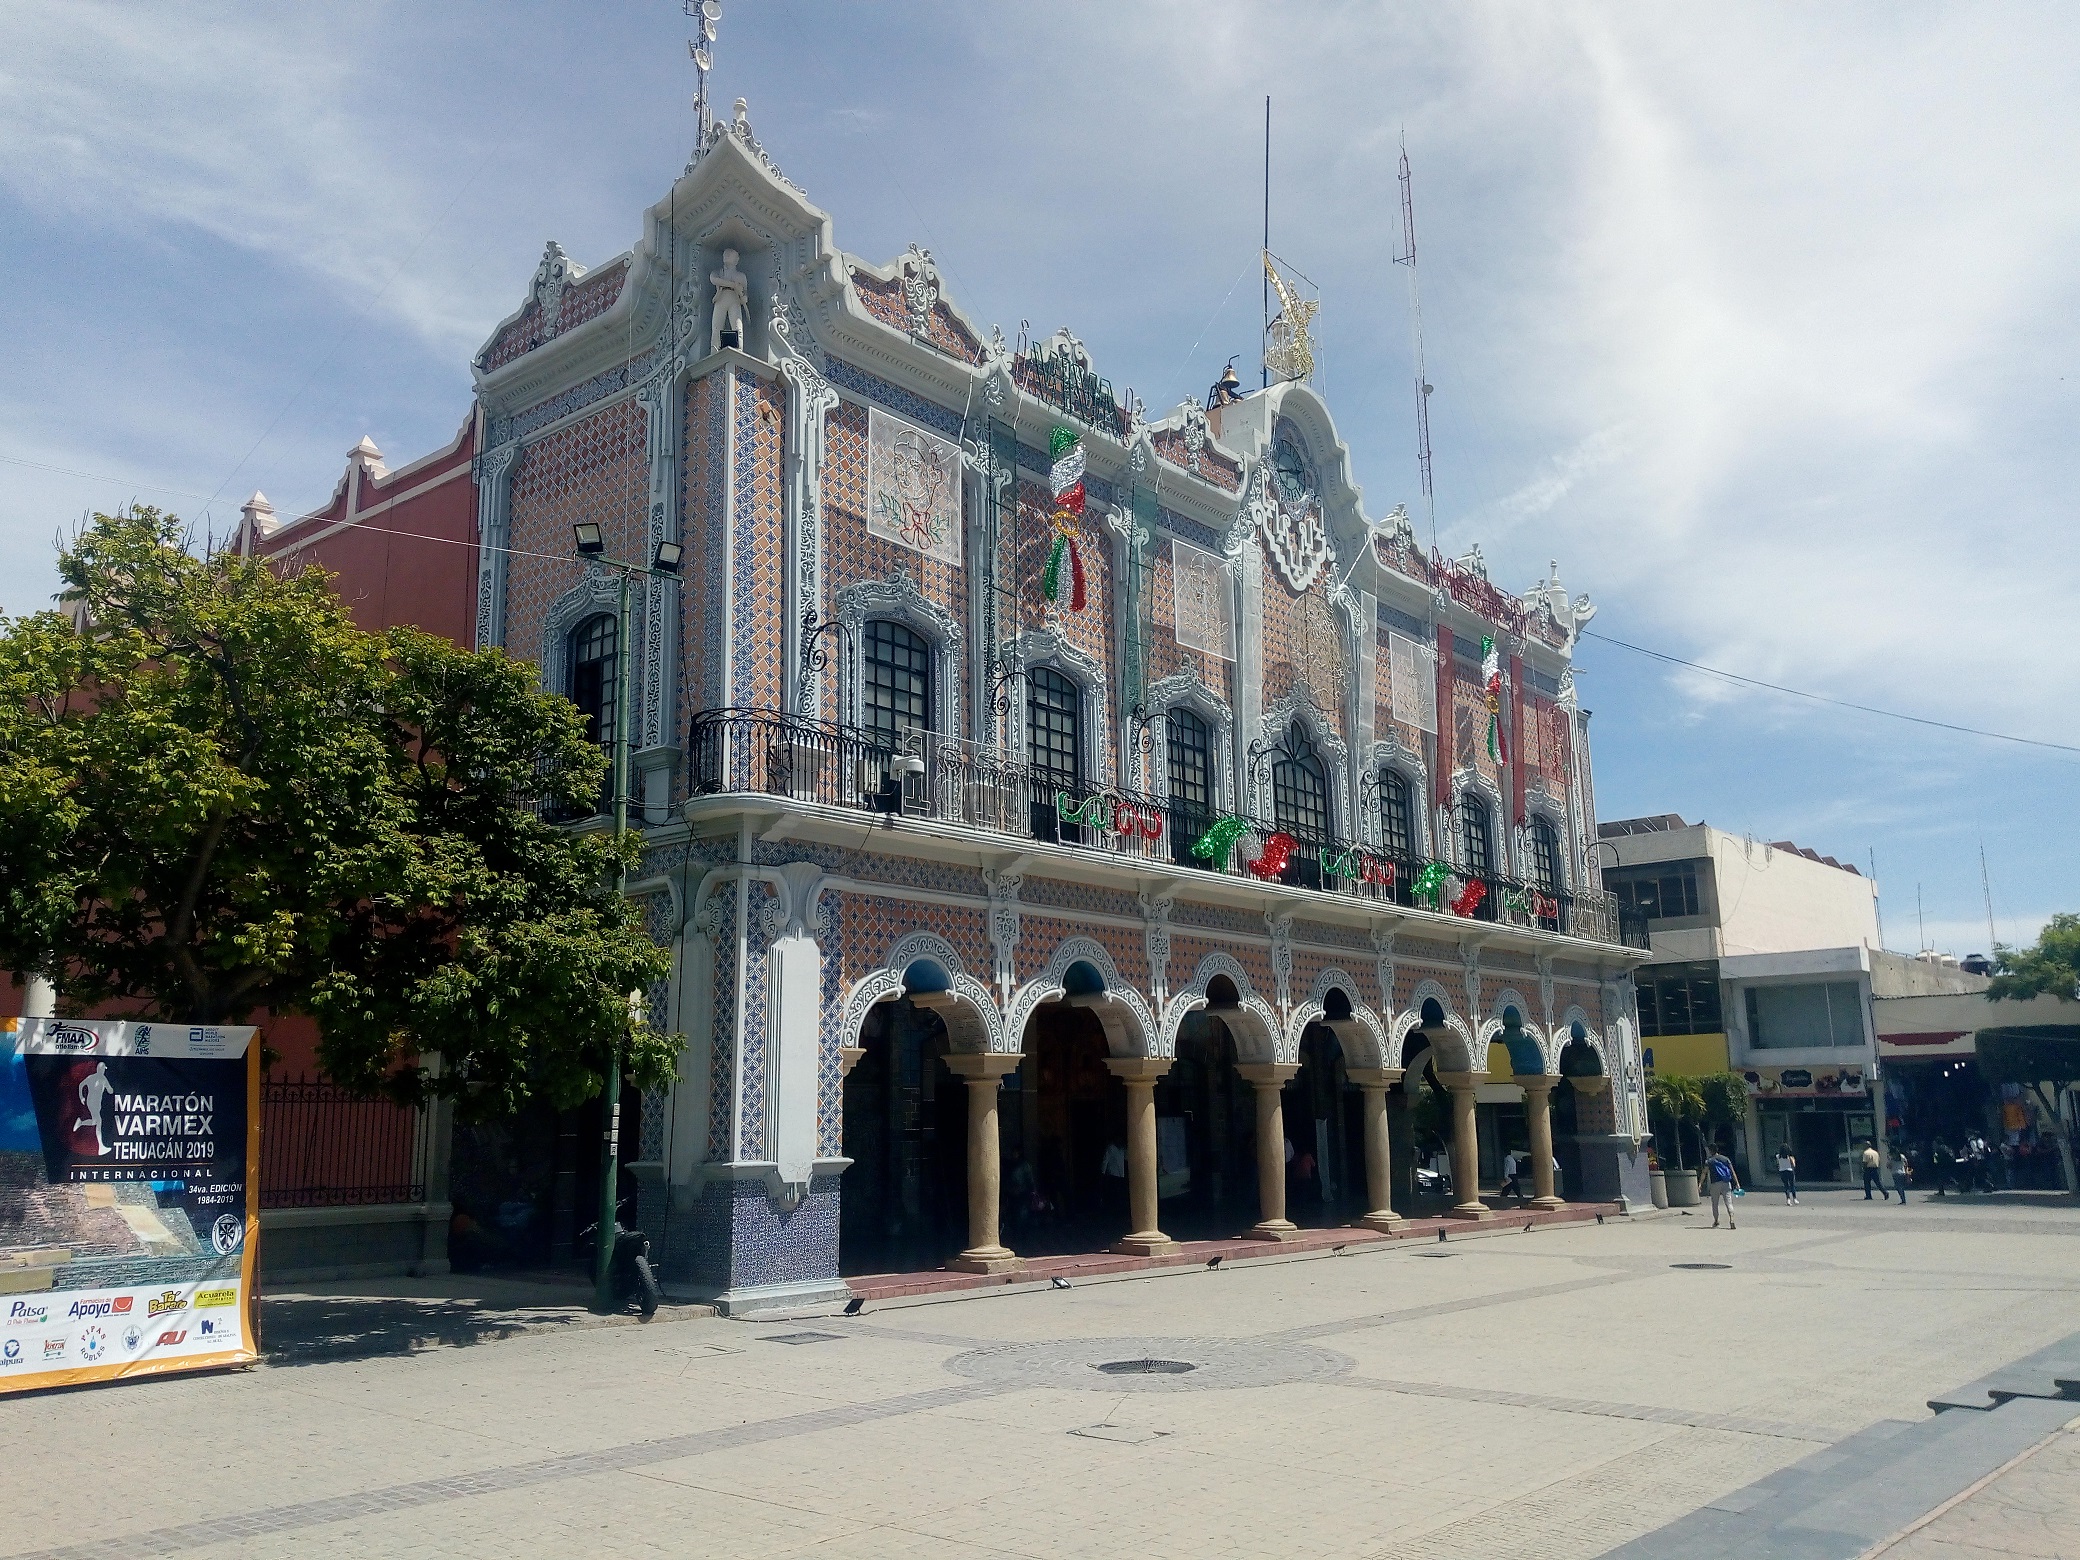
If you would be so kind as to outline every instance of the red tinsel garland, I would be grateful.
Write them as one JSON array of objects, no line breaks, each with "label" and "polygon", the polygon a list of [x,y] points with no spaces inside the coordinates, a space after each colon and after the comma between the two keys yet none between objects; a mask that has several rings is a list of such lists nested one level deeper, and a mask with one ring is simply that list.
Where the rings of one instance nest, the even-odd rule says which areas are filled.
[{"label": "red tinsel garland", "polygon": [[1281,876],[1299,843],[1294,836],[1282,831],[1271,834],[1265,841],[1262,853],[1248,865],[1248,871],[1266,881]]},{"label": "red tinsel garland", "polygon": [[1472,916],[1487,892],[1486,884],[1478,879],[1470,879],[1459,894],[1450,904],[1452,913],[1463,918]]}]

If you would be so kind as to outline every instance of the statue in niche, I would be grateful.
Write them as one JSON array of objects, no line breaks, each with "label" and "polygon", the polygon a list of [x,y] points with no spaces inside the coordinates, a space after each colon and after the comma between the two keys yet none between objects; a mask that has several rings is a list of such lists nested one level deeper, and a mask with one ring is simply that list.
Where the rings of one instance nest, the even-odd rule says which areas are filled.
[{"label": "statue in niche", "polygon": [[710,276],[714,291],[711,319],[711,354],[729,346],[744,351],[746,322],[748,317],[748,279],[738,267],[739,252],[733,248],[725,248],[722,256],[723,268]]}]

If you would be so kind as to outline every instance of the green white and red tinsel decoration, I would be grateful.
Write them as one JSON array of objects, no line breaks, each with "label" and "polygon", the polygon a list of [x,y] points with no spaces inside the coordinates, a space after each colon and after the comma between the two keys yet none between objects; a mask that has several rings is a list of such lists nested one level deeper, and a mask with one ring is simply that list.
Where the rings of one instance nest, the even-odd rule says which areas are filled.
[{"label": "green white and red tinsel decoration", "polygon": [[1500,655],[1492,636],[1484,636],[1482,642],[1482,657],[1481,676],[1488,717],[1487,745],[1490,758],[1501,763],[1506,760],[1506,747],[1500,722],[1501,692]]},{"label": "green white and red tinsel decoration", "polygon": [[1042,577],[1042,593],[1047,602],[1060,602],[1063,566],[1066,561],[1069,577],[1069,611],[1082,612],[1086,605],[1086,582],[1075,527],[1086,506],[1085,480],[1086,456],[1078,435],[1072,428],[1057,426],[1050,435],[1050,488],[1055,506],[1051,520],[1054,536]]}]

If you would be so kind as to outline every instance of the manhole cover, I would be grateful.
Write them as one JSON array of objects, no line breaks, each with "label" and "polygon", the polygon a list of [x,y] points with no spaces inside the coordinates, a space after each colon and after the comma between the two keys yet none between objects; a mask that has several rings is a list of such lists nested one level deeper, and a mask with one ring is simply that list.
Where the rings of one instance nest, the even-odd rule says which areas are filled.
[{"label": "manhole cover", "polygon": [[1680,1262],[1669,1265],[1674,1269],[1685,1270],[1731,1270],[1731,1264],[1708,1262]]},{"label": "manhole cover", "polygon": [[840,1340],[844,1335],[810,1331],[766,1336],[763,1341],[789,1345],[801,1345]]},{"label": "manhole cover", "polygon": [[1347,1356],[1314,1345],[1258,1339],[1136,1335],[1000,1344],[971,1350],[948,1359],[944,1367],[954,1375],[1007,1387],[1138,1393],[1220,1390],[1329,1379],[1349,1373],[1355,1363]]}]

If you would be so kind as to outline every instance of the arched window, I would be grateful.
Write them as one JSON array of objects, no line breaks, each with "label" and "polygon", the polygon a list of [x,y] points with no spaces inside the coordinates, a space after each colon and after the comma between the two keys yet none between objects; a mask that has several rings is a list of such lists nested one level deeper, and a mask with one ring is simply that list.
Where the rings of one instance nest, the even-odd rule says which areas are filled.
[{"label": "arched window", "polygon": [[1534,816],[1530,823],[1528,874],[1531,886],[1547,894],[1558,895],[1562,888],[1559,837],[1554,825],[1544,817]]},{"label": "arched window", "polygon": [[1276,828],[1297,838],[1301,848],[1294,852],[1280,880],[1293,885],[1322,887],[1319,850],[1332,841],[1327,775],[1302,727],[1296,722],[1289,730],[1284,744],[1275,753],[1272,765],[1273,814]]},{"label": "arched window", "polygon": [[893,746],[910,729],[932,730],[934,716],[931,697],[932,646],[923,637],[900,623],[876,619],[866,625],[863,655],[862,718],[867,729]]},{"label": "arched window", "polygon": [[1469,874],[1486,877],[1494,872],[1494,862],[1489,812],[1484,801],[1474,793],[1469,791],[1462,794],[1460,801],[1462,841],[1462,865]]},{"label": "arched window", "polygon": [[1331,837],[1326,773],[1303,729],[1296,723],[1274,758],[1272,769],[1274,820],[1278,829],[1294,834],[1308,847],[1327,843]]},{"label": "arched window", "polygon": [[1411,860],[1414,855],[1413,810],[1409,784],[1405,776],[1393,769],[1383,769],[1380,774],[1381,837],[1383,849],[1388,855]]},{"label": "arched window", "polygon": [[1027,759],[1033,770],[1032,825],[1036,839],[1081,841],[1081,825],[1062,826],[1057,809],[1058,792],[1078,799],[1081,789],[1081,689],[1064,674],[1051,667],[1037,667],[1027,672]]},{"label": "arched window", "polygon": [[1212,821],[1214,796],[1214,750],[1211,730],[1202,718],[1186,708],[1174,707],[1166,715],[1169,793],[1173,855],[1182,864],[1208,865],[1190,855],[1190,848]]},{"label": "arched window", "polygon": [[601,614],[588,618],[571,630],[567,640],[567,696],[587,719],[588,736],[604,747],[614,743],[618,666],[618,620],[613,614]]}]

